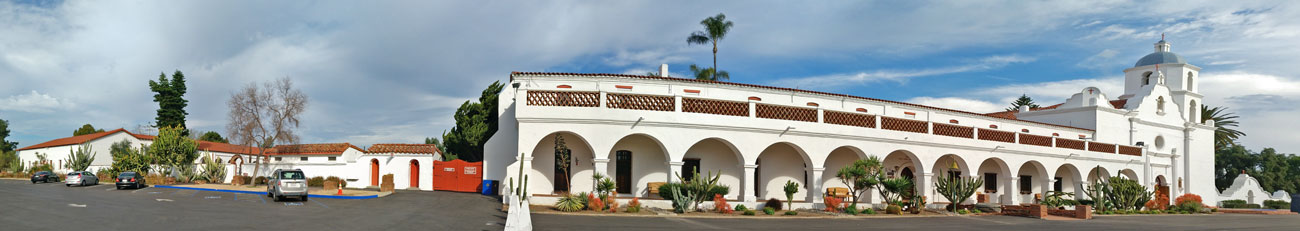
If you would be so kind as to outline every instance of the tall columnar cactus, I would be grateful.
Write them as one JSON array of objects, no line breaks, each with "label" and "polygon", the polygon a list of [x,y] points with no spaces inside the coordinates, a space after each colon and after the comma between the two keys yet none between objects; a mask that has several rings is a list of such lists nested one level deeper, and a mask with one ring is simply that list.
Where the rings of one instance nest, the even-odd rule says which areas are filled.
[{"label": "tall columnar cactus", "polygon": [[[672,201],[674,209],[676,213],[683,213],[696,210],[692,204],[696,195],[690,190],[686,190],[682,188],[672,188],[671,191],[673,195]],[[685,191],[686,195],[683,195],[683,191]]]},{"label": "tall columnar cactus", "polygon": [[793,200],[793,195],[799,191],[799,184],[788,180],[783,189],[787,200],[787,208],[793,210],[792,204]]},{"label": "tall columnar cactus", "polygon": [[[526,200],[527,196],[528,175],[524,175],[524,167],[521,162],[516,178],[522,179],[521,184],[516,188],[514,184],[514,178],[510,179],[510,186],[509,190],[514,196],[519,197],[521,201]],[[523,160],[525,153],[521,153],[519,157],[520,160]]]},{"label": "tall columnar cactus", "polygon": [[952,212],[957,212],[957,205],[970,198],[981,185],[983,185],[983,180],[979,178],[967,177],[955,177],[941,176],[934,184],[937,191],[949,201],[952,202]]},{"label": "tall columnar cactus", "polygon": [[[1094,202],[1094,204],[1098,212],[1103,212],[1108,211],[1107,203],[1109,202],[1107,196],[1110,191],[1110,186],[1106,178],[1102,178],[1097,175],[1093,176],[1098,180],[1090,184],[1085,190],[1087,194]],[[1100,173],[1100,166],[1094,167],[1094,172]]]}]

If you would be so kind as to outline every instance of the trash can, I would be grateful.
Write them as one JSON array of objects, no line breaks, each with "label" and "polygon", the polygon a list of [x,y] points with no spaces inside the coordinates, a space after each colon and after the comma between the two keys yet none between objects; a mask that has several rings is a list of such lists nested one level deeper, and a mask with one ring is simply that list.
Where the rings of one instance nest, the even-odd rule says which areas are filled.
[{"label": "trash can", "polygon": [[498,181],[494,180],[483,180],[481,186],[481,191],[482,195],[487,195],[491,196],[493,195],[497,195]]},{"label": "trash can", "polygon": [[1300,213],[1300,202],[1296,202],[1300,200],[1300,194],[1292,194],[1291,197],[1292,197],[1290,211]]}]

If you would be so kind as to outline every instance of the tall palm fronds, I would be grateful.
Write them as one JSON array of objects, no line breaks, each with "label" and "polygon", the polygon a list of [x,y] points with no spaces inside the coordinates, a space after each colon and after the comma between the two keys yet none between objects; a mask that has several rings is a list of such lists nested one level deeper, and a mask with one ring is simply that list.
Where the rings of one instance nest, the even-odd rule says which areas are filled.
[{"label": "tall palm fronds", "polygon": [[[718,70],[717,65],[718,42],[723,39],[733,25],[731,21],[726,20],[726,16],[720,12],[719,14],[713,17],[709,17],[701,21],[700,24],[704,26],[706,30],[693,32],[687,39],[688,44],[711,44],[713,47],[713,66],[712,70]],[[716,80],[719,78],[714,78],[711,80]]]},{"label": "tall palm fronds", "polygon": [[697,80],[708,80],[712,81],[727,80],[729,79],[729,73],[725,71],[717,72],[715,74],[715,68],[701,68],[694,64],[692,64],[689,68],[694,75]]},{"label": "tall palm fronds", "polygon": [[1205,122],[1207,120],[1214,120],[1216,129],[1214,141],[1216,150],[1224,148],[1234,144],[1237,138],[1247,135],[1243,132],[1233,129],[1238,126],[1237,118],[1239,118],[1235,113],[1227,112],[1227,108],[1223,107],[1215,107],[1211,108],[1202,104],[1201,111],[1201,123]]}]

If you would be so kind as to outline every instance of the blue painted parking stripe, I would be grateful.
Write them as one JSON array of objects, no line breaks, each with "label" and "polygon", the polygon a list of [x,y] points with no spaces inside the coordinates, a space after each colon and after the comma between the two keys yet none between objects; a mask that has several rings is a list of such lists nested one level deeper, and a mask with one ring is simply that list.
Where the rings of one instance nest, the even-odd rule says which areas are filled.
[{"label": "blue painted parking stripe", "polygon": [[309,200],[311,201],[328,209],[329,207],[325,205],[324,204],[314,200]]},{"label": "blue painted parking stripe", "polygon": [[257,198],[261,199],[262,203],[265,204],[266,204],[265,198],[260,196]]},{"label": "blue painted parking stripe", "polygon": [[[252,191],[230,190],[217,189],[197,188],[176,186],[160,185],[153,186],[151,187],[164,188],[183,189],[192,190],[210,191],[225,192],[240,193],[251,194],[263,194],[266,192]],[[344,199],[367,199],[378,198],[378,195],[362,196],[349,196],[327,195],[310,195],[311,197],[316,198]]]}]

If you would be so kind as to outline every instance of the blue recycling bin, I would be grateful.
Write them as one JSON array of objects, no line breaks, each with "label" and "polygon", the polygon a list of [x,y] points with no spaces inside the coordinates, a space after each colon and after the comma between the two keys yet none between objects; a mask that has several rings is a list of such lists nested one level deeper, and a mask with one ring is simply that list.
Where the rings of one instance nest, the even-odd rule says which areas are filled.
[{"label": "blue recycling bin", "polygon": [[1300,201],[1300,193],[1296,194],[1292,194],[1291,206],[1290,208],[1292,212],[1296,212],[1300,213]]},{"label": "blue recycling bin", "polygon": [[497,194],[499,182],[495,180],[483,180],[481,186],[481,191],[482,195],[487,195],[491,196]]}]

